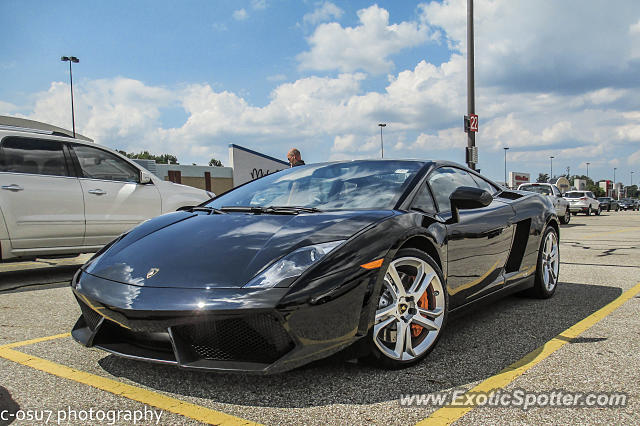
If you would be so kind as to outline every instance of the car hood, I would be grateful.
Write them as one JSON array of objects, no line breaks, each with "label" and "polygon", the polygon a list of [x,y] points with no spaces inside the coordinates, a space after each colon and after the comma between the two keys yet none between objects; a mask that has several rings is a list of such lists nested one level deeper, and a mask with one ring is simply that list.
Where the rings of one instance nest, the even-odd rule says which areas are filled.
[{"label": "car hood", "polygon": [[248,214],[242,213],[217,214],[182,212],[170,213],[145,222],[115,242],[84,267],[85,272],[105,279],[139,286],[185,288],[238,288],[243,286],[267,265],[297,248],[318,243],[347,239],[365,227],[393,214],[393,211],[338,211],[293,215]]}]

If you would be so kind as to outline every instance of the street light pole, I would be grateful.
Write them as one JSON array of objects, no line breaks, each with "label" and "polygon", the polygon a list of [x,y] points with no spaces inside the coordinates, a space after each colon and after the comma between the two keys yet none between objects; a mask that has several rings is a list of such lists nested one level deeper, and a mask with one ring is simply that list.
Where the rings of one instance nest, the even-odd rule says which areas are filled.
[{"label": "street light pole", "polygon": [[383,127],[386,127],[386,123],[379,123],[378,126],[380,126],[380,130],[381,148],[381,157],[383,160],[384,156],[383,139]]},{"label": "street light pole", "polygon": [[508,187],[509,187],[508,183],[507,182],[507,150],[509,150],[509,147],[503,147],[504,151],[504,174],[505,186]]},{"label": "street light pole", "polygon": [[75,127],[74,106],[73,91],[72,68],[72,63],[79,63],[79,58],[72,56],[68,57],[63,55],[60,60],[64,62],[69,62],[70,76],[71,101],[72,119],[73,137],[75,138],[76,134],[75,133]]},{"label": "street light pole", "polygon": [[[473,0],[467,0],[467,69],[467,83],[468,105],[468,117],[470,118],[475,112],[475,95],[474,72],[474,37],[473,14]],[[467,159],[467,165],[471,170],[476,170],[476,164],[472,155],[475,150],[475,132],[469,129],[467,132],[467,151],[466,155]]]},{"label": "street light pole", "polygon": [[[613,179],[614,193],[616,193],[616,184],[615,179],[616,181],[615,175],[617,168],[614,167],[613,172]],[[619,194],[618,192],[616,199],[619,199]]]},{"label": "street light pole", "polygon": [[553,169],[552,167],[553,161],[552,163],[553,158],[555,158],[554,156],[550,156],[550,174],[549,179],[550,181],[553,177],[553,171],[552,173]]},{"label": "street light pole", "polygon": [[586,162],[586,171],[587,169],[586,175],[588,179],[589,177],[589,168],[590,162]]}]

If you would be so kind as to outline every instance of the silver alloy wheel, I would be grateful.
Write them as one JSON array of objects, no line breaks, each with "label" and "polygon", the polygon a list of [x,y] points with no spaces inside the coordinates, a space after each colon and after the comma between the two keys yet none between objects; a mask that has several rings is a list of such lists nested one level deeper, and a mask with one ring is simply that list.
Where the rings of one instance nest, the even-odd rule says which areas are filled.
[{"label": "silver alloy wheel", "polygon": [[[374,343],[383,354],[394,360],[409,361],[422,355],[434,344],[443,324],[445,308],[445,296],[443,287],[437,273],[429,263],[417,257],[402,257],[391,262],[384,277],[384,287],[376,310],[373,334]],[[420,305],[420,298],[429,302],[426,307]]]},{"label": "silver alloy wheel", "polygon": [[552,291],[557,283],[559,271],[559,256],[558,241],[555,232],[549,232],[545,239],[542,256],[542,277],[547,291]]}]

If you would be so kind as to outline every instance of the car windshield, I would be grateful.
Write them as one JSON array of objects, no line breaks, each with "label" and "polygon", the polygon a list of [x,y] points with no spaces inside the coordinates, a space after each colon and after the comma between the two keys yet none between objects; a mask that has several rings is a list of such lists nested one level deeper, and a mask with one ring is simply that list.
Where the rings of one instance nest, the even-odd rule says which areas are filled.
[{"label": "car windshield", "polygon": [[569,192],[565,193],[564,197],[567,198],[578,198],[586,196],[587,195],[583,192],[579,192],[573,191],[574,192]]},{"label": "car windshield", "polygon": [[606,202],[610,200],[609,198],[605,197],[600,197],[599,196],[598,201],[602,201]]},{"label": "car windshield", "polygon": [[545,195],[551,195],[552,193],[551,188],[545,185],[524,185],[519,188],[520,190],[534,192]]},{"label": "car windshield", "polygon": [[217,208],[240,206],[249,207],[268,207],[275,206],[316,208],[322,210],[377,209],[392,209],[419,169],[426,163],[414,161],[354,161],[350,162],[310,165],[291,168],[261,178],[224,194],[208,203],[207,206]]}]

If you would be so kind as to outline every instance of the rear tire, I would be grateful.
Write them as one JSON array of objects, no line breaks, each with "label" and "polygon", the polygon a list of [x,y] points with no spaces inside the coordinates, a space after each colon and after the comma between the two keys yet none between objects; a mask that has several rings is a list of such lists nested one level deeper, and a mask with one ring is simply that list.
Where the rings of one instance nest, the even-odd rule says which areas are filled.
[{"label": "rear tire", "polygon": [[598,217],[599,216],[601,212],[601,208],[599,206],[595,213]]},{"label": "rear tire", "polygon": [[398,369],[414,365],[428,355],[438,342],[446,322],[449,302],[444,277],[437,263],[425,253],[416,249],[408,248],[399,250],[394,259],[388,264],[383,284],[377,299],[377,307],[373,326],[367,338],[369,342],[369,355],[362,360],[383,368]]},{"label": "rear tire", "polygon": [[568,208],[567,208],[563,217],[560,218],[561,223],[567,225],[565,224],[569,224],[571,216],[571,214]]},{"label": "rear tire", "polygon": [[586,215],[589,216],[591,215],[591,208],[590,206],[587,208]]},{"label": "rear tire", "polygon": [[545,299],[552,297],[556,290],[558,282],[560,258],[559,251],[559,243],[556,230],[552,227],[548,226],[543,234],[539,248],[534,287],[531,294],[538,298]]}]

